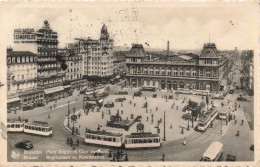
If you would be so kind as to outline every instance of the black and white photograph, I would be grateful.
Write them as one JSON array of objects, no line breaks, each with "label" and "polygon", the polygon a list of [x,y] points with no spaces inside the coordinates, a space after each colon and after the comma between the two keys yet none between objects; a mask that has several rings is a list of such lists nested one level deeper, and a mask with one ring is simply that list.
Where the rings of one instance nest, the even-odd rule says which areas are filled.
[{"label": "black and white photograph", "polygon": [[83,3],[35,3],[31,2],[2,4],[1,21],[3,28],[3,40],[1,44],[4,50],[1,55],[1,83],[0,87],[1,103],[1,139],[7,147],[1,153],[6,165],[39,162],[36,164],[47,163],[59,165],[60,161],[65,165],[76,162],[104,162],[115,165],[121,162],[129,164],[136,162],[152,162],[177,164],[182,162],[212,165],[218,162],[244,163],[255,166],[259,160],[259,155],[254,151],[257,146],[259,127],[257,120],[257,110],[254,106],[256,93],[255,88],[255,64],[258,59],[258,32],[259,28],[258,3],[253,2],[235,3],[220,2],[204,3],[190,2],[184,3],[132,1],[125,3],[99,3],[95,2]]}]

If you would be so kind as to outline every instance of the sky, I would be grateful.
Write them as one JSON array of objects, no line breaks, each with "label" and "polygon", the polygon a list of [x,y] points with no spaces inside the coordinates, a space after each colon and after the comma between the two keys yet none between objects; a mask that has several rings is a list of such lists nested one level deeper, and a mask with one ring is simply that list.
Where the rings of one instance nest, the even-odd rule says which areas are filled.
[{"label": "sky", "polygon": [[204,43],[210,42],[215,43],[218,49],[225,50],[230,50],[236,47],[241,50],[246,49],[253,49],[257,41],[256,32],[257,32],[256,21],[257,17],[255,8],[251,6],[237,7],[219,7],[214,6],[208,7],[176,7],[172,6],[154,7],[147,7],[135,5],[122,6],[118,7],[113,7],[105,5],[100,5],[97,7],[68,7],[70,6],[59,8],[52,7],[46,8],[29,8],[25,7],[13,8],[9,12],[6,25],[8,28],[6,32],[8,37],[6,41],[7,46],[13,45],[13,38],[12,36],[14,28],[35,28],[36,30],[42,27],[44,20],[48,20],[51,28],[58,33],[59,47],[62,48],[68,43],[73,42],[73,38],[85,38],[89,37],[97,40],[100,36],[100,31],[103,24],[107,25],[110,36],[115,41],[114,46],[125,46],[130,47],[132,43],[139,43],[149,47],[144,43],[149,43],[150,48],[166,49],[167,41],[170,41],[170,50],[185,49],[202,49]]}]

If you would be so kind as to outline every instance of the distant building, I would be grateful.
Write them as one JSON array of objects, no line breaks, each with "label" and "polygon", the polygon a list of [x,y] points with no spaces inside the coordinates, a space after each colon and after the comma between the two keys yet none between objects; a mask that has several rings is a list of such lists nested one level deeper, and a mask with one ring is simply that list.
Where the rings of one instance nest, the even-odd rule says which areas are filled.
[{"label": "distant building", "polygon": [[114,62],[113,53],[113,39],[110,38],[109,35],[106,24],[102,26],[100,38],[99,40],[94,40],[90,38],[86,39],[78,39],[78,42],[73,45],[74,50],[76,50],[75,53],[77,53],[83,56],[84,67],[83,77],[89,80],[92,80],[107,79],[113,76],[113,60]]},{"label": "distant building", "polygon": [[241,84],[249,94],[250,95],[254,95],[254,51],[252,50],[244,50],[246,51],[242,51],[241,60],[243,66],[242,70],[243,76],[241,79]]},{"label": "distant building", "polygon": [[170,55],[166,57],[159,58],[151,58],[152,56],[147,54],[144,49],[142,45],[134,44],[126,57],[127,75],[127,85],[135,87],[144,86],[155,86],[160,89],[164,89],[175,90],[179,88],[194,89],[215,91],[219,91],[221,86],[221,81],[223,78],[223,74],[227,68],[228,62],[226,58],[220,55],[214,43],[205,43],[202,51],[200,55],[196,55],[191,53],[174,55]]},{"label": "distant building", "polygon": [[38,89],[43,89],[49,100],[54,100],[58,98],[63,96],[62,93],[63,89],[62,84],[65,78],[65,72],[61,68],[61,62],[57,61],[58,41],[58,34],[51,29],[48,21],[44,21],[43,27],[36,31],[33,29],[14,29],[14,51],[28,51],[37,54],[37,81]]},{"label": "distant building", "polygon": [[41,91],[37,90],[37,55],[31,52],[27,51],[13,51],[12,49],[8,49],[7,52],[7,79],[8,77],[7,88],[8,100],[9,108],[11,108],[13,102],[16,102],[17,106],[21,104],[26,104],[34,102],[42,101],[44,96],[43,95],[43,91]]}]

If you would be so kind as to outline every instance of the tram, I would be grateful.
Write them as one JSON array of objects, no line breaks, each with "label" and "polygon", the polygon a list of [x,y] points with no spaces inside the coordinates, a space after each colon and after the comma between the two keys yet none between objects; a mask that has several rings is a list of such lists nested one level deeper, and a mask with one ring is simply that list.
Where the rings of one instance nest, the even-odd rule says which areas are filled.
[{"label": "tram", "polygon": [[231,108],[228,106],[223,106],[220,111],[219,114],[219,119],[227,119],[231,111]]},{"label": "tram", "polygon": [[27,120],[15,119],[8,119],[7,122],[7,132],[23,132],[24,130],[24,123],[29,121],[26,119]]},{"label": "tram", "polygon": [[53,130],[52,131],[52,126],[47,123],[48,122],[35,121],[34,122],[28,123],[24,123],[24,133],[35,134],[35,135],[48,136],[52,136]]},{"label": "tram", "polygon": [[216,107],[212,107],[209,111],[204,114],[203,117],[201,117],[198,121],[198,130],[201,131],[205,131],[213,120],[215,119],[218,114],[218,111]]},{"label": "tram", "polygon": [[125,138],[125,148],[141,148],[150,147],[148,148],[155,147],[160,147],[160,138],[159,134],[153,134],[150,132],[146,132],[144,133],[131,133],[131,135],[126,135]]},{"label": "tram", "polygon": [[150,91],[155,92],[158,88],[155,86],[142,86],[141,91]]},{"label": "tram", "polygon": [[115,133],[103,131],[95,131],[88,129],[86,129],[85,136],[85,143],[101,145],[103,145],[115,147],[121,147],[123,142],[123,135],[119,133]]}]

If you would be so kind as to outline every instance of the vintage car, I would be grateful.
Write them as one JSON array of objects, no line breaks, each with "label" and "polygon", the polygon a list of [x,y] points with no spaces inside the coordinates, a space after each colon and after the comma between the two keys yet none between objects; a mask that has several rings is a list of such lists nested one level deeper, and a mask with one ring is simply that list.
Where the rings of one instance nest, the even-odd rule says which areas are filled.
[{"label": "vintage car", "polygon": [[122,102],[126,100],[126,98],[122,97],[124,98],[118,98],[114,101],[118,102]]},{"label": "vintage car", "polygon": [[237,101],[247,101],[247,99],[243,97],[237,97]]},{"label": "vintage car", "polygon": [[129,93],[126,91],[120,91],[115,94],[122,95],[127,95]]},{"label": "vintage car", "polygon": [[20,148],[28,150],[33,148],[33,143],[32,145],[31,141],[27,140],[22,140],[24,141],[21,141],[15,144],[16,149],[17,148]]}]

